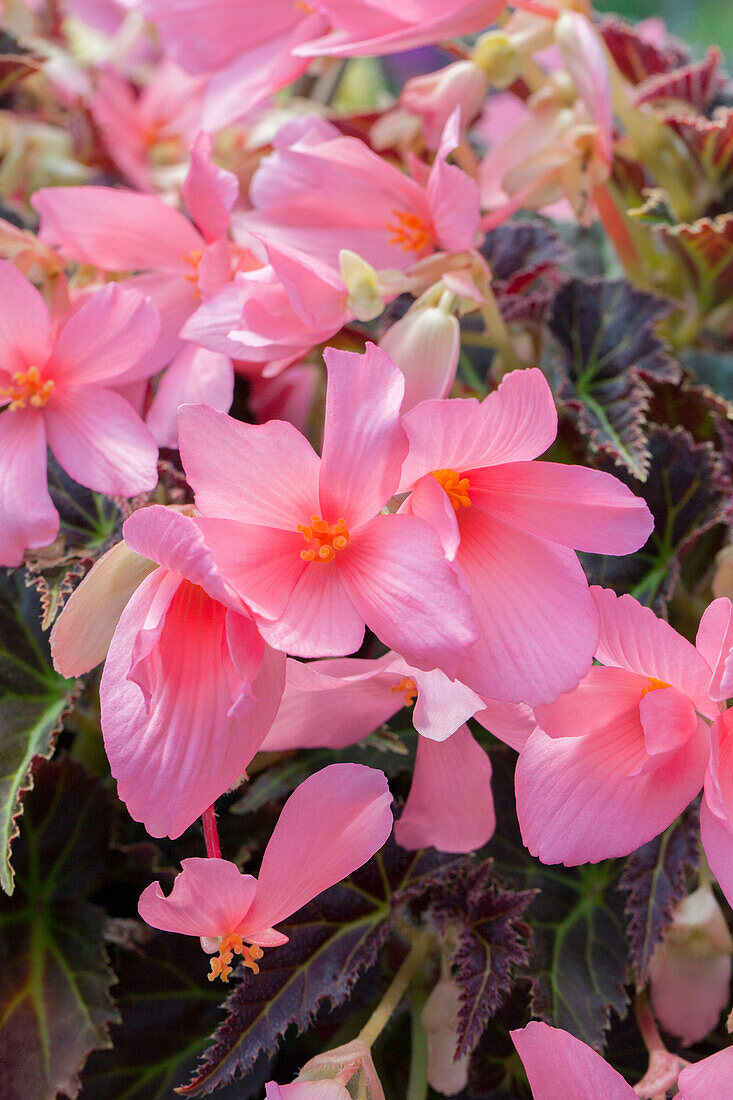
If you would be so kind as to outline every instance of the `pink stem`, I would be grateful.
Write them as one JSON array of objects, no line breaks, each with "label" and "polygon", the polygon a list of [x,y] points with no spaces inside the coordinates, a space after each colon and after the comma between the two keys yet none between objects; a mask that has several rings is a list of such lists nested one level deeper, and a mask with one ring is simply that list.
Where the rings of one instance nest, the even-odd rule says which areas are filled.
[{"label": "pink stem", "polygon": [[221,852],[216,821],[215,806],[213,805],[203,812],[202,820],[207,853],[208,858],[221,858]]},{"label": "pink stem", "polygon": [[637,995],[635,1002],[635,1012],[640,1032],[645,1045],[650,1055],[655,1051],[662,1051],[666,1052],[666,1048],[661,1037],[646,993],[642,992]]}]

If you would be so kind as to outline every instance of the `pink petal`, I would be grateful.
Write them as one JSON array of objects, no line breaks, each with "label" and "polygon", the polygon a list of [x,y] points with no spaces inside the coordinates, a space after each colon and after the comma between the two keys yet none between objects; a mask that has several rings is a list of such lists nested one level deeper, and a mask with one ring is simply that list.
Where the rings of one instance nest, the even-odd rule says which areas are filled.
[{"label": "pink petal", "polygon": [[351,601],[368,625],[384,644],[395,650],[413,667],[425,669],[440,668],[449,676],[454,676],[476,638],[475,625],[467,595],[443,554],[436,535],[423,521],[409,515],[379,515],[359,529],[358,535],[338,557],[336,563]]},{"label": "pink petal", "polygon": [[243,424],[207,406],[195,405],[182,408],[179,414],[179,435],[182,459],[188,480],[196,495],[197,506],[204,514],[233,519],[245,524],[260,524],[296,533],[298,524],[308,524],[318,508],[318,486],[319,460],[309,443],[290,423],[273,420],[263,425]]},{"label": "pink petal", "polygon": [[106,187],[82,186],[43,188],[33,194],[31,203],[41,218],[39,236],[44,243],[58,247],[65,257],[111,271],[155,270],[188,274],[192,270],[185,257],[190,253],[203,251],[206,242],[185,217],[156,197]]},{"label": "pink petal", "polygon": [[130,598],[145,578],[157,567],[157,563],[139,555],[122,541],[117,543],[99,558],[66,602],[60,615],[54,623],[50,637],[54,666],[64,677],[73,678],[89,671],[105,659],[117,624]]},{"label": "pink petal", "polygon": [[431,170],[427,188],[427,196],[438,246],[450,252],[461,252],[471,249],[479,229],[480,209],[480,194],[477,182],[459,168],[447,163],[447,157],[460,143],[460,109],[458,106],[447,121],[442,140]]},{"label": "pink petal", "polygon": [[168,365],[183,345],[180,333],[187,320],[201,304],[197,297],[195,284],[178,273],[152,273],[133,276],[125,281],[125,286],[135,289],[148,296],[158,311],[161,323],[160,335],[155,346],[134,371],[134,376],[149,377]]},{"label": "pink petal", "polygon": [[549,737],[558,738],[592,736],[599,730],[615,722],[621,722],[627,713],[638,711],[643,690],[649,686],[649,680],[626,670],[613,667],[592,666],[574,691],[562,694],[553,702],[533,708],[537,723]]},{"label": "pink petal", "polygon": [[191,163],[182,187],[182,194],[192,218],[207,241],[211,242],[224,235],[228,230],[231,212],[239,193],[239,183],[236,175],[219,167],[211,160],[212,144],[210,135],[202,131],[191,146]]},{"label": "pink petal", "polygon": [[309,1081],[304,1080],[297,1080],[287,1085],[278,1085],[272,1081],[265,1085],[266,1093],[266,1100],[350,1100],[351,1095],[346,1087],[337,1080]]},{"label": "pink petal", "polygon": [[580,97],[584,102],[593,121],[599,129],[603,154],[610,163],[613,144],[613,113],[611,84],[608,57],[602,38],[584,15],[576,11],[563,11],[556,25],[556,40],[570,75]]},{"label": "pink petal", "polygon": [[617,596],[613,591],[594,586],[590,589],[600,615],[600,638],[596,656],[603,664],[619,666],[672,685],[691,698],[697,709],[708,717],[714,717],[718,710],[708,697],[710,669],[701,654],[666,622],[660,619],[648,608],[641,605],[630,595]]},{"label": "pink petal", "polygon": [[333,764],[305,780],[287,800],[264,854],[258,878],[257,895],[246,920],[247,930],[268,929],[296,911],[327,888],[339,882],[368,860],[386,841],[392,829],[391,798],[385,776],[381,772],[355,764]]},{"label": "pink petal", "polygon": [[166,898],[157,882],[149,884],[139,899],[138,911],[143,920],[154,928],[200,937],[221,937],[230,935],[251,906],[257,887],[256,879],[250,875],[243,875],[233,863],[222,859],[193,857],[182,860],[182,872],[176,876],[171,893]]},{"label": "pink petal", "polygon": [[231,405],[234,387],[234,375],[231,360],[228,356],[186,343],[163,375],[158,385],[156,393],[147,415],[146,422],[160,447],[178,448],[178,410],[181,405],[204,402],[216,410],[227,413]]},{"label": "pink petal", "polygon": [[109,389],[92,384],[81,387],[64,387],[54,394],[44,411],[49,445],[64,469],[79,483],[99,492],[125,496],[130,496],[153,489],[158,482],[157,467],[158,449],[151,434],[126,400]]},{"label": "pink petal", "polygon": [[277,619],[283,614],[295,586],[307,567],[299,555],[303,544],[302,536],[296,532],[256,525],[240,524],[232,520],[221,520],[202,517],[196,521],[212,554],[217,569],[243,602],[258,615],[271,620]]},{"label": "pink petal", "polygon": [[733,824],[730,820],[720,816],[713,809],[709,800],[706,779],[706,790],[701,809],[701,840],[709,866],[718,883],[722,892],[729,904],[733,904]]},{"label": "pink petal", "polygon": [[419,479],[399,511],[413,515],[429,524],[439,537],[444,553],[449,561],[454,561],[460,544],[460,533],[457,516],[448,495],[432,475],[428,474]]},{"label": "pink petal", "polygon": [[435,469],[463,470],[533,459],[545,451],[554,440],[557,432],[557,415],[551,391],[541,370],[535,368],[515,371],[505,376],[498,389],[480,403],[472,399],[456,399],[426,402],[410,410],[402,420],[410,442],[410,450],[402,471],[402,488],[409,488],[421,477]]},{"label": "pink petal", "polygon": [[451,737],[439,742],[419,737],[411,789],[403,813],[395,825],[395,840],[409,850],[432,846],[445,852],[467,852],[483,846],[493,834],[496,825],[491,787],[491,762],[464,724]]},{"label": "pink petal", "polygon": [[285,690],[276,718],[262,746],[263,751],[281,751],[295,748],[342,747],[353,744],[367,736],[399,710],[404,702],[404,696],[392,689],[400,682],[397,675],[384,668],[385,658],[373,660],[347,658],[305,663],[288,659]]},{"label": "pink petal", "polygon": [[480,470],[469,474],[471,500],[485,512],[531,534],[574,549],[593,553],[624,554],[633,552],[646,542],[653,528],[653,519],[645,502],[634,495],[628,487],[611,475],[584,467],[546,462],[518,462]]},{"label": "pink petal", "polygon": [[712,669],[712,677],[708,691],[712,700],[721,701],[733,696],[733,605],[726,596],[714,600],[706,609],[701,619],[696,640],[696,647]]},{"label": "pink petal", "polygon": [[698,793],[704,774],[709,748],[708,728],[700,718],[696,735],[656,770],[634,775],[645,759],[643,735],[637,710],[586,737],[551,739],[539,728],[530,737],[520,755],[515,776],[518,815],[523,839],[531,853],[545,863],[563,863],[568,866],[626,855],[664,831]]},{"label": "pink petal", "polygon": [[109,284],[90,296],[65,322],[58,336],[47,370],[56,382],[76,386],[113,379],[134,367],[154,347],[160,332],[160,319],[154,306],[136,290],[125,290],[116,284]]},{"label": "pink petal", "polygon": [[466,582],[482,633],[468,660],[459,669],[460,678],[482,696],[507,702],[526,702],[534,707],[574,688],[591,665],[598,638],[598,615],[580,564],[572,551],[549,544],[471,508],[462,508],[459,521],[462,539],[457,559]]},{"label": "pink petal", "polygon": [[680,1074],[678,1080],[679,1091],[678,1100],[710,1100],[714,1097],[724,1100],[730,1095],[731,1085],[733,1078],[733,1047],[728,1047],[709,1056],[696,1064],[685,1067]]},{"label": "pink petal", "polygon": [[475,714],[475,719],[486,729],[496,737],[520,753],[530,734],[536,726],[532,710],[524,704],[516,704],[500,702],[495,700],[484,699],[485,709]]},{"label": "pink petal", "polygon": [[[48,309],[40,293],[20,272],[12,263],[0,260],[0,296],[3,306],[0,316],[0,376],[24,371],[31,366],[43,367],[47,361],[52,347],[52,333]],[[10,382],[9,377],[6,383],[4,379],[0,384],[4,386]]]},{"label": "pink petal", "polygon": [[59,529],[59,517],[48,493],[47,472],[46,436],[42,411],[32,408],[0,413],[0,566],[20,566],[26,548],[44,546],[54,541]]},{"label": "pink petal", "polygon": [[339,570],[331,563],[316,562],[307,563],[288,598],[287,605],[276,622],[261,621],[260,630],[270,645],[299,657],[343,656],[358,650],[364,638],[364,618],[355,605],[348,587],[344,584]]},{"label": "pink petal", "polygon": [[684,745],[694,733],[697,723],[697,716],[692,702],[674,687],[668,687],[647,692],[640,701],[639,709],[643,729],[646,750],[655,766],[660,759],[665,759]]},{"label": "pink petal", "polygon": [[533,1020],[523,1029],[509,1032],[523,1063],[535,1100],[589,1100],[591,1096],[601,1100],[636,1100],[636,1094],[630,1085],[594,1050],[567,1032]]},{"label": "pink petal", "polygon": [[459,681],[450,679],[441,670],[423,671],[404,665],[405,674],[414,680],[419,691],[413,714],[413,723],[417,731],[425,738],[435,741],[444,741],[479,710],[484,709],[484,702],[478,695]]},{"label": "pink petal", "polygon": [[364,356],[328,348],[324,354],[328,370],[328,380],[320,478],[320,498],[324,518],[333,521],[343,516],[352,530],[378,513],[397,489],[400,469],[407,452],[407,439],[400,425],[400,408],[404,394],[404,377],[388,355],[369,342]]},{"label": "pink petal", "polygon": [[[247,685],[242,683],[231,657],[227,640],[226,609],[206,596],[201,588],[181,580],[157,630],[147,641],[146,677],[153,690],[147,703],[141,687],[130,678],[131,658],[154,595],[161,583],[154,574],[140,586],[123,614],[110,647],[100,687],[103,732],[111,769],[117,780],[119,795],[135,820],[142,821],[150,835],[177,837],[243,774],[265,735],[264,722],[230,716]],[[243,621],[243,629],[251,629],[248,619]],[[278,701],[271,705],[272,718]]]},{"label": "pink petal", "polygon": [[[295,33],[285,34],[254,47],[250,45],[245,51],[235,56],[226,66],[212,75],[208,85],[201,124],[209,131],[217,131],[240,119],[274,93],[299,77],[306,71],[309,61],[291,55],[291,44],[302,41],[302,35],[296,27]],[[324,26],[318,15],[312,17],[316,31]],[[306,17],[300,24],[309,24],[311,20]]]}]

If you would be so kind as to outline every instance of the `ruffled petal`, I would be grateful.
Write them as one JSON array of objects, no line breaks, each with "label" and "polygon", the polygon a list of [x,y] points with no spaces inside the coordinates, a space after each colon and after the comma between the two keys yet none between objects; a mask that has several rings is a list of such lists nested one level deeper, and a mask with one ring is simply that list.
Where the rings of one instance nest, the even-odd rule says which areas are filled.
[{"label": "ruffled petal", "polygon": [[231,212],[239,193],[239,183],[235,174],[219,167],[211,160],[212,142],[209,134],[201,131],[191,147],[191,163],[182,187],[182,195],[192,217],[207,241],[211,242],[223,236],[228,229]]},{"label": "ruffled petal", "polygon": [[140,897],[138,911],[143,920],[153,927],[166,931],[201,937],[220,937],[230,935],[251,906],[257,887],[257,881],[252,875],[243,875],[233,863],[222,859],[193,857],[182,860],[182,872],[176,876],[171,894],[165,896],[158,882],[149,885]]},{"label": "ruffled petal", "polygon": [[425,738],[435,741],[444,741],[479,710],[484,709],[484,702],[478,695],[459,681],[449,679],[441,670],[423,671],[405,666],[406,674],[416,682],[418,693],[413,714],[413,723],[417,731]]},{"label": "ruffled petal", "polygon": [[20,566],[26,548],[49,545],[55,538],[59,529],[59,517],[48,492],[46,441],[43,415],[40,410],[29,408],[12,412],[8,411],[0,413],[0,566]]},{"label": "ruffled petal", "polygon": [[0,314],[0,386],[8,385],[10,378],[6,380],[2,376],[24,371],[33,365],[41,369],[48,360],[52,346],[52,333],[49,311],[39,291],[11,262],[0,260],[0,299],[2,303]]},{"label": "ruffled petal", "polygon": [[163,375],[160,381],[146,418],[146,422],[160,447],[178,448],[178,410],[181,405],[204,402],[216,410],[227,413],[231,405],[234,386],[234,374],[231,360],[228,356],[189,344],[185,344]]}]

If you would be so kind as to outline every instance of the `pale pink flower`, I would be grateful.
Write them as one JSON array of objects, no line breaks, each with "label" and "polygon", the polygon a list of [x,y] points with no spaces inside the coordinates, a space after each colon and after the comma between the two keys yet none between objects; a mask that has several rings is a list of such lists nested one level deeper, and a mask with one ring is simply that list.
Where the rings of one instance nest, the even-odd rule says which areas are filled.
[{"label": "pale pink flower", "polygon": [[32,196],[32,203],[40,217],[40,239],[57,247],[66,258],[110,272],[137,272],[125,282],[150,297],[161,315],[161,335],[146,363],[150,375],[170,364],[149,413],[160,446],[176,446],[175,422],[179,403],[201,399],[221,409],[229,409],[233,390],[232,362],[222,354],[186,346],[179,335],[184,324],[202,303],[230,281],[236,269],[259,265],[250,254],[232,245],[227,236],[230,213],[239,191],[236,176],[217,167],[210,159],[210,138],[202,133],[192,147],[190,168],[182,192],[195,224],[154,196],[95,186],[41,189]]},{"label": "pale pink flower", "polygon": [[[458,320],[449,308],[443,308],[442,299],[435,304],[423,306],[418,304],[390,327],[380,340],[379,345],[402,371],[405,376],[405,395],[402,408],[403,413],[424,400],[446,397],[455,379],[460,351],[460,328]],[[452,295],[447,292],[446,297],[450,299]]]},{"label": "pale pink flower", "polygon": [[594,587],[590,591],[600,617],[600,639],[595,655],[603,667],[592,667],[575,690],[534,709],[539,728],[531,735],[521,753],[516,772],[517,811],[524,841],[531,853],[547,863],[580,864],[628,854],[666,829],[700,790],[709,754],[710,736],[703,715],[710,719],[717,709],[708,696],[710,667],[702,653],[633,597]]},{"label": "pale pink flower", "polygon": [[309,1060],[303,1067],[295,1080],[287,1085],[279,1085],[274,1082],[266,1083],[266,1100],[350,1100],[354,1096],[362,1097],[366,1100],[385,1100],[383,1089],[372,1060],[371,1049],[357,1039],[342,1046],[328,1050]]},{"label": "pale pink flower", "polygon": [[650,984],[652,1005],[660,1025],[668,1032],[680,1038],[684,1046],[689,1046],[701,1040],[715,1028],[722,1012],[730,1003],[733,942],[725,917],[709,885],[702,885],[676,905],[672,912],[672,921],[654,952],[650,965]]},{"label": "pale pink flower", "polygon": [[162,930],[200,937],[205,951],[219,954],[212,962],[212,977],[221,976],[226,982],[234,952],[256,972],[262,947],[280,946],[289,938],[273,927],[366,862],[387,840],[392,827],[391,798],[384,773],[356,764],[333,764],[305,780],[286,801],[263,856],[258,877],[240,873],[235,864],[219,858],[185,858],[170,895],[166,898],[157,882],[149,885],[139,900],[139,915],[149,924]]},{"label": "pale pink flower", "polygon": [[298,656],[342,656],[359,649],[366,625],[414,666],[425,669],[440,668],[451,676],[476,637],[467,597],[445,558],[436,535],[423,521],[410,516],[379,514],[396,490],[408,443],[398,418],[405,385],[401,373],[379,349],[370,344],[363,356],[327,348],[325,354],[329,376],[321,459],[293,426],[276,420],[264,425],[241,424],[203,405],[182,408],[179,423],[182,459],[202,517],[197,520],[220,570],[254,614],[267,642]]},{"label": "pale pink flower", "polygon": [[341,748],[360,741],[404,707],[414,705],[413,722],[419,734],[414,774],[406,805],[395,827],[395,839],[409,850],[432,845],[444,851],[463,852],[482,847],[494,833],[495,819],[491,789],[491,765],[487,754],[477,743],[464,723],[486,704],[477,694],[437,669],[427,672],[409,666],[398,654],[389,653],[375,660],[352,658],[324,660],[305,664],[291,659],[287,663],[286,686],[278,714],[262,747],[263,752],[322,747]]},{"label": "pale pink flower", "polygon": [[401,490],[413,490],[402,509],[429,522],[440,536],[444,549],[469,590],[482,634],[467,660],[456,669],[460,679],[486,698],[537,705],[575,687],[590,665],[598,642],[598,612],[574,550],[623,555],[639,548],[651,532],[653,521],[646,504],[613,476],[583,467],[532,461],[552,444],[558,427],[553,396],[541,370],[530,369],[511,372],[485,401],[463,400],[426,401],[402,417],[411,445],[403,468]]},{"label": "pale pink flower", "polygon": [[461,127],[464,132],[480,112],[487,95],[488,83],[485,72],[471,60],[461,60],[453,63],[435,72],[414,77],[406,82],[400,94],[399,102],[401,107],[422,118],[422,135],[428,149],[437,149],[446,123],[456,107],[460,108]]},{"label": "pale pink flower", "polygon": [[340,249],[352,250],[377,269],[404,269],[437,249],[458,253],[472,248],[479,226],[479,191],[474,179],[446,160],[460,142],[460,109],[456,109],[446,122],[432,167],[421,174],[425,181],[410,178],[355,137],[344,137],[334,126],[316,115],[293,120],[281,128],[274,142],[274,154],[263,159],[252,180],[250,194],[253,210],[236,218],[237,228],[253,230],[306,252],[337,268]]},{"label": "pale pink flower", "polygon": [[140,362],[156,341],[160,327],[156,309],[138,293],[111,285],[90,296],[76,311],[64,318],[57,332],[41,294],[12,264],[0,260],[0,295],[3,305],[0,327],[0,409],[0,489],[0,565],[20,565],[25,548],[43,546],[53,541],[59,529],[59,518],[47,490],[47,445],[71,478],[98,492],[128,496],[153,489],[157,481],[157,445],[133,407],[111,387],[140,368]]}]

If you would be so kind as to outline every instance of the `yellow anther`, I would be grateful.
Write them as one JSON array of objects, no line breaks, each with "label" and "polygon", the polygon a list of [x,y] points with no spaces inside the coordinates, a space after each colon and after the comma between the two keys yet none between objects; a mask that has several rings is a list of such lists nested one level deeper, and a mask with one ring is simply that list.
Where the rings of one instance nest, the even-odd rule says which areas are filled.
[{"label": "yellow anther", "polygon": [[54,380],[49,379],[44,381],[37,366],[32,366],[24,372],[15,372],[12,376],[13,385],[6,388],[0,389],[0,398],[10,398],[9,411],[15,411],[25,408],[27,403],[38,408],[45,406],[55,386]]}]

